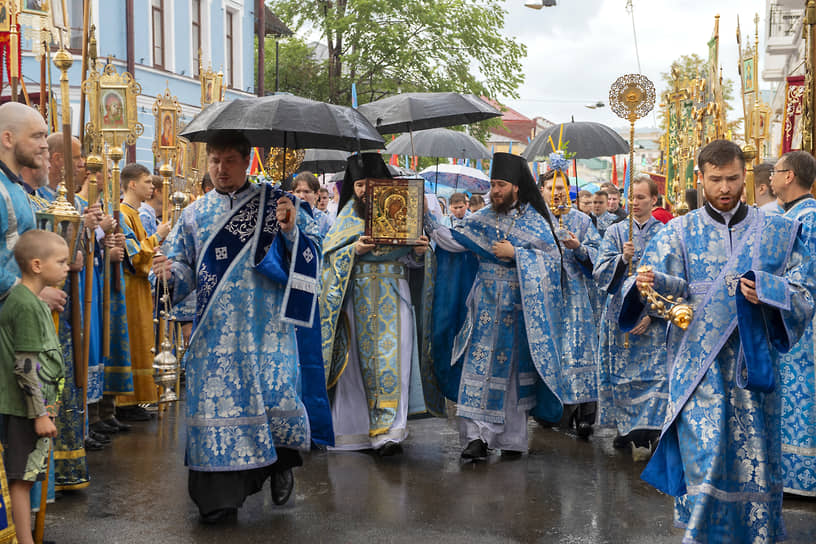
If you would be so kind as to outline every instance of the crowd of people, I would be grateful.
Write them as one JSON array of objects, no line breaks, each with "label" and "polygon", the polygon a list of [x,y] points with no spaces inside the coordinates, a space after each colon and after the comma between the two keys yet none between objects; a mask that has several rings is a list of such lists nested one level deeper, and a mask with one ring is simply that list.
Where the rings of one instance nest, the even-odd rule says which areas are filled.
[{"label": "crowd of people", "polygon": [[[816,393],[813,336],[816,203],[809,190],[816,179],[816,159],[799,151],[755,168],[757,206],[744,203],[746,162],[737,144],[717,139],[699,151],[699,191],[686,194],[691,212],[673,217],[652,178],[635,176],[623,209],[620,189],[611,182],[571,203],[569,175],[556,166],[536,179],[524,158],[506,153],[493,154],[488,195],[425,196],[423,235],[406,245],[382,245],[366,234],[367,180],[392,178],[379,153],[358,153],[348,158],[344,177],[331,194],[312,173],[302,172],[280,187],[247,179],[251,145],[241,132],[215,132],[207,143],[207,171],[201,196],[187,206],[173,224],[160,203],[161,180],[142,164],[128,164],[121,170],[121,216],[117,223],[107,205],[89,200],[91,182],[76,138],[68,161],[62,134],[49,134],[40,113],[17,103],[0,106],[0,370],[0,445],[19,542],[30,542],[32,508],[36,510],[51,451],[54,490],[82,489],[91,482],[85,452],[101,448],[136,422],[151,420],[159,395],[153,376],[155,291],[162,284],[183,327],[188,488],[205,524],[234,519],[243,502],[270,478],[273,503],[287,503],[306,450],[369,451],[384,457],[401,454],[412,414],[456,417],[463,462],[482,462],[494,452],[513,460],[528,452],[528,418],[587,440],[599,426],[617,429],[613,446],[630,451],[635,461],[649,460],[642,478],[675,499],[675,521],[693,542],[770,542],[783,539],[782,492],[816,497]],[[72,256],[62,238],[37,229],[33,213],[54,200],[66,166],[71,163],[83,228],[78,252]],[[69,307],[82,303],[90,336],[78,352]],[[689,303],[694,316],[681,323],[667,310],[680,300]],[[71,297],[71,281],[94,282],[76,301]],[[665,297],[665,304],[644,297],[650,291]]]}]

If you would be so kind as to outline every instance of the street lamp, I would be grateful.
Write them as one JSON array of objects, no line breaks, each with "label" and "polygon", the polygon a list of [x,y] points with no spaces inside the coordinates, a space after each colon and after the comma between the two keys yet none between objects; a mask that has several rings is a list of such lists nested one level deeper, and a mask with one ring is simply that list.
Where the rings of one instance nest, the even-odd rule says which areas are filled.
[{"label": "street lamp", "polygon": [[543,7],[552,7],[556,5],[556,0],[541,0],[537,1],[533,1],[525,2],[524,6],[533,9],[539,10]]}]

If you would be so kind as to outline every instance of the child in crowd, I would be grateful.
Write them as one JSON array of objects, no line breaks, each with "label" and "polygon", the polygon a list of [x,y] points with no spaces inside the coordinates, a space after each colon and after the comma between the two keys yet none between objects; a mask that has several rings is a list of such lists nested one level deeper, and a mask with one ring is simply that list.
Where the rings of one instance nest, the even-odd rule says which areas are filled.
[{"label": "child in crowd", "polygon": [[68,272],[69,252],[65,241],[57,234],[40,230],[30,230],[21,235],[14,248],[14,256],[21,272],[21,282],[12,288],[0,312],[0,437],[4,450],[4,459],[9,485],[13,518],[20,544],[32,543],[30,491],[35,481],[44,481],[52,440],[58,434],[54,421],[64,380],[64,370],[60,345],[49,307],[37,297],[45,286],[56,287],[64,281]]},{"label": "child in crowd", "polygon": [[468,205],[467,196],[463,193],[453,193],[450,197],[449,201],[451,226],[455,228],[459,227],[466,214],[468,211]]}]

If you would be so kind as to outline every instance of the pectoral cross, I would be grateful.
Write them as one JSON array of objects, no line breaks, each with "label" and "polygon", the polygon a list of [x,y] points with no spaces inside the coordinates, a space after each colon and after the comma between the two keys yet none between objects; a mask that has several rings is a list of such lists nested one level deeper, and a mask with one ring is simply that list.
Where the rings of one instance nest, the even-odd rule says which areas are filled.
[{"label": "pectoral cross", "polygon": [[728,292],[728,295],[732,297],[735,296],[737,288],[739,284],[740,276],[733,274],[728,274],[725,276],[725,280]]}]

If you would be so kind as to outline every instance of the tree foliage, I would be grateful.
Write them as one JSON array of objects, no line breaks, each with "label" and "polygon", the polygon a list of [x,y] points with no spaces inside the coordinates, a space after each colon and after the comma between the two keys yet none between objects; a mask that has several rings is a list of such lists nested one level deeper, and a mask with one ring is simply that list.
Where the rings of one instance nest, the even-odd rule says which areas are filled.
[{"label": "tree foliage", "polygon": [[314,89],[321,89],[325,80],[327,102],[351,104],[351,83],[356,83],[360,103],[373,101],[398,92],[417,91],[455,91],[496,96],[517,97],[517,90],[523,79],[521,61],[526,54],[525,46],[501,34],[506,13],[501,0],[271,0],[270,7],[291,29],[319,34],[328,49],[328,60],[321,66],[311,66],[296,77],[311,77],[315,80]]}]

